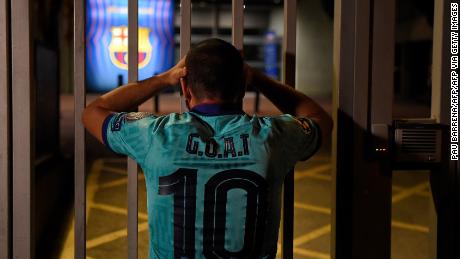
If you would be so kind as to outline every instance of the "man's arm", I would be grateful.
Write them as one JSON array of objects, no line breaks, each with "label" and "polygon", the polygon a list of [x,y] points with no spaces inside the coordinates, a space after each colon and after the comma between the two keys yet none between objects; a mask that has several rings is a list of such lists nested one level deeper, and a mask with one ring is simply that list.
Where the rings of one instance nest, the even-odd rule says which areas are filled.
[{"label": "man's arm", "polygon": [[87,106],[82,114],[82,120],[86,129],[102,143],[103,143],[102,134],[102,127],[105,119],[114,112],[118,112],[129,111],[138,106],[150,98],[164,89],[176,85],[180,79],[186,75],[184,58],[178,64],[166,72],[139,82],[128,84],[115,89],[101,96]]},{"label": "man's arm", "polygon": [[333,122],[330,116],[323,108],[310,98],[304,94],[296,90],[292,87],[283,84],[267,76],[261,72],[246,65],[245,70],[247,81],[248,84],[256,88],[270,100],[281,112],[290,114],[296,117],[308,117],[315,121],[319,126],[324,140],[330,135],[333,126]]}]

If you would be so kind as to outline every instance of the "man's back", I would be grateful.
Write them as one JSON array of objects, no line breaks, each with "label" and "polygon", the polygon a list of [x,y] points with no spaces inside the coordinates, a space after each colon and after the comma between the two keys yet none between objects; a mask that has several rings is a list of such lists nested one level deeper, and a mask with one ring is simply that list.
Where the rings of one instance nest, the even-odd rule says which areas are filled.
[{"label": "man's back", "polygon": [[273,117],[249,116],[236,109],[231,109],[216,105],[201,105],[189,112],[158,117],[144,113],[120,113],[107,119],[103,131],[106,144],[116,152],[130,155],[138,162],[144,171],[147,188],[150,240],[150,258],[273,258],[276,253],[280,215],[281,189],[284,177],[298,160],[306,159],[316,151],[319,145],[319,132],[316,124],[310,119],[298,120],[288,115]]}]

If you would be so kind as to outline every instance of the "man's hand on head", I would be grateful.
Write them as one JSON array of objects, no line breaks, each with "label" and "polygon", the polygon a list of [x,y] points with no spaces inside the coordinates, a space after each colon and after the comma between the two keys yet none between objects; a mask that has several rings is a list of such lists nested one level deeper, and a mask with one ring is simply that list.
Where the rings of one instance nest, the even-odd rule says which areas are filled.
[{"label": "man's hand on head", "polygon": [[186,76],[187,72],[185,66],[185,57],[184,57],[173,67],[161,75],[164,77],[165,83],[166,83],[171,86],[176,85],[180,83],[180,79]]},{"label": "man's hand on head", "polygon": [[282,83],[266,75],[261,71],[250,67],[249,65],[245,64],[244,67],[244,72],[247,86],[249,85],[258,90],[274,104],[281,112],[299,117],[308,117],[315,121],[321,129],[323,138],[327,138],[330,134],[333,126],[333,122],[330,116],[322,107],[309,97],[298,91],[293,87]]}]

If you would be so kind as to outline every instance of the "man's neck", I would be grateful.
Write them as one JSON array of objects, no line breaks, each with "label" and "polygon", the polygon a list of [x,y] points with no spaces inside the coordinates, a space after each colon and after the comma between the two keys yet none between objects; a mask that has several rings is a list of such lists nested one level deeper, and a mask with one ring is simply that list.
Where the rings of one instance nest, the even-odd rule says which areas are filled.
[{"label": "man's neck", "polygon": [[190,109],[192,109],[196,106],[203,105],[208,105],[227,106],[237,107],[241,109],[242,109],[242,101],[233,103],[234,102],[225,102],[220,100],[212,99],[204,99],[196,100],[191,99],[193,100],[190,103]]},{"label": "man's neck", "polygon": [[244,113],[242,109],[242,103],[238,103],[218,102],[214,101],[206,102],[202,101],[191,107],[190,111],[194,112],[199,114],[212,116],[219,115],[242,114]]}]

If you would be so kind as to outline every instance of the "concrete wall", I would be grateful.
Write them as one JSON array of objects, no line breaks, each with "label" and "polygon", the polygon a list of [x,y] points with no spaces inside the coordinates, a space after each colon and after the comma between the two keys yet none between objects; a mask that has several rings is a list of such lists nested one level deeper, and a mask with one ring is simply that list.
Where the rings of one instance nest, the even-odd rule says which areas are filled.
[{"label": "concrete wall", "polygon": [[[249,7],[245,10],[246,12],[244,19],[244,28],[262,28],[267,27],[268,21],[268,17],[265,11],[269,9],[268,7],[264,8],[253,8]],[[191,19],[191,27],[213,27],[214,23],[214,11],[212,7],[201,8],[197,7],[198,8],[192,8]],[[219,27],[222,28],[232,28],[232,20],[231,5],[226,5],[221,7],[220,7],[218,19]],[[176,27],[179,27],[181,22],[179,14],[180,10],[176,9],[175,21],[174,22]]]},{"label": "concrete wall", "polygon": [[[297,38],[296,77],[296,88],[308,95],[322,97],[331,95],[332,87],[332,52],[333,30],[333,21],[326,14],[323,9],[319,0],[305,0],[298,1]],[[279,35],[283,35],[283,9],[279,8],[271,11],[269,25],[270,29],[275,31]]]}]

